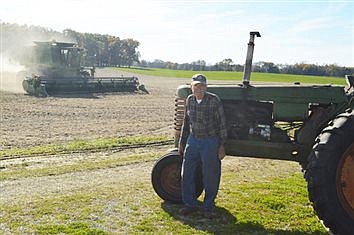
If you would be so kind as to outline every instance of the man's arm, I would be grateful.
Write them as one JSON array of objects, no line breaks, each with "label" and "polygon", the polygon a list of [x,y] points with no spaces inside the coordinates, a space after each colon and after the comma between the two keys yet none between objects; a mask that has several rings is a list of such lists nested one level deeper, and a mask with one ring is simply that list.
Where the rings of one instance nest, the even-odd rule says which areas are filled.
[{"label": "man's arm", "polygon": [[220,144],[224,144],[226,142],[227,138],[227,133],[226,120],[224,111],[223,106],[220,100],[219,100],[217,109],[218,131],[220,140]]},{"label": "man's arm", "polygon": [[219,149],[218,154],[219,159],[221,160],[225,157],[226,153],[225,155],[224,143],[226,142],[227,138],[227,131],[226,120],[224,111],[223,106],[219,98],[218,100],[218,106],[217,111],[219,134],[220,141],[220,145]]},{"label": "man's arm", "polygon": [[218,157],[220,160],[224,160],[223,159],[226,155],[225,151],[224,144],[221,144],[218,151]]},{"label": "man's arm", "polygon": [[187,114],[188,107],[189,97],[187,97],[185,106],[184,115],[183,123],[181,129],[180,137],[179,141],[179,145],[178,147],[180,155],[183,156],[185,147],[186,145],[187,140],[190,130],[189,117]]}]

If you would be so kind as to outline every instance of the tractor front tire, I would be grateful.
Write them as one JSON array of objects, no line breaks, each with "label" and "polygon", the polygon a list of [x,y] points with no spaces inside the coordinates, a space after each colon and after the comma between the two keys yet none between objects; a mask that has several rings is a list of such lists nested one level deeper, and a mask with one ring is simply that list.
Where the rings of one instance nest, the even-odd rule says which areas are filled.
[{"label": "tractor front tire", "polygon": [[[177,150],[173,150],[156,161],[152,171],[151,179],[153,187],[155,191],[159,197],[168,202],[175,203],[182,203],[181,186],[181,171],[183,159],[179,154]],[[196,196],[199,197],[203,190],[202,177],[201,168],[198,168],[196,174]]]},{"label": "tractor front tire", "polygon": [[347,111],[337,116],[320,134],[317,138],[312,151],[309,156],[309,162],[305,173],[305,177],[308,183],[309,198],[318,217],[322,220],[324,225],[330,229],[334,234],[343,235],[350,235],[354,234],[354,109],[348,109]]}]

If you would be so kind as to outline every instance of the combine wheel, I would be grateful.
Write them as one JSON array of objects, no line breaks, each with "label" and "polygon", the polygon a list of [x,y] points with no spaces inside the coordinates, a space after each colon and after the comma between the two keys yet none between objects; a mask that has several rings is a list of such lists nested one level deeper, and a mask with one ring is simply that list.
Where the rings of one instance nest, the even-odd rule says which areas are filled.
[{"label": "combine wheel", "polygon": [[[177,150],[174,150],[158,159],[153,168],[152,173],[152,184],[155,191],[163,200],[174,203],[182,203],[181,192],[181,169],[183,158],[179,154]],[[196,178],[196,193],[198,198],[200,196],[203,190],[201,170],[199,168]]]},{"label": "combine wheel", "polygon": [[321,133],[318,137],[309,158],[309,163],[305,175],[308,185],[309,197],[318,216],[323,222],[334,234],[345,235],[350,235],[354,234],[354,109],[348,109],[345,113],[341,114],[328,125]]},{"label": "combine wheel", "polygon": [[147,94],[149,94],[148,90],[146,89],[144,85],[142,85],[142,84],[138,86],[138,90],[140,90],[146,93]]}]

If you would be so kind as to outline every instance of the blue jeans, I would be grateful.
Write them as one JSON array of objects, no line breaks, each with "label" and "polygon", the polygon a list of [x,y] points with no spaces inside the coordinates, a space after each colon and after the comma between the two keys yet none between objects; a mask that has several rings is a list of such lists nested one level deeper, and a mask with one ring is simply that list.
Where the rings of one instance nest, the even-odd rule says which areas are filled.
[{"label": "blue jeans", "polygon": [[182,177],[181,183],[182,189],[182,199],[185,205],[191,207],[196,207],[197,199],[196,195],[195,176],[197,166],[201,164],[205,194],[203,205],[205,209],[209,210],[213,209],[216,196],[219,188],[221,173],[221,162],[218,157],[219,139],[218,137],[197,138],[189,134],[185,149],[181,175]]}]

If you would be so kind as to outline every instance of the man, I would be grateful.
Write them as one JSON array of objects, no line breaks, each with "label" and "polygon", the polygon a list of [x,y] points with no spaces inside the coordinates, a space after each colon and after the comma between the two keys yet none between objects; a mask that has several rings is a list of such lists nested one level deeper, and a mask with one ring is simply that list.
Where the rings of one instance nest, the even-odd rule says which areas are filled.
[{"label": "man", "polygon": [[195,175],[197,166],[201,165],[203,177],[203,184],[205,191],[205,195],[203,204],[204,210],[204,216],[208,218],[213,218],[213,213],[214,203],[219,187],[221,172],[221,161],[225,155],[224,144],[226,140],[227,136],[225,117],[222,104],[218,96],[206,91],[207,87],[206,77],[201,74],[197,74],[192,77],[191,86],[192,94],[187,97],[186,102],[185,112],[179,144],[179,153],[184,157],[183,161],[181,174],[182,178],[182,199],[185,205],[179,212],[183,215],[187,215],[196,211],[197,198],[196,197]]}]

